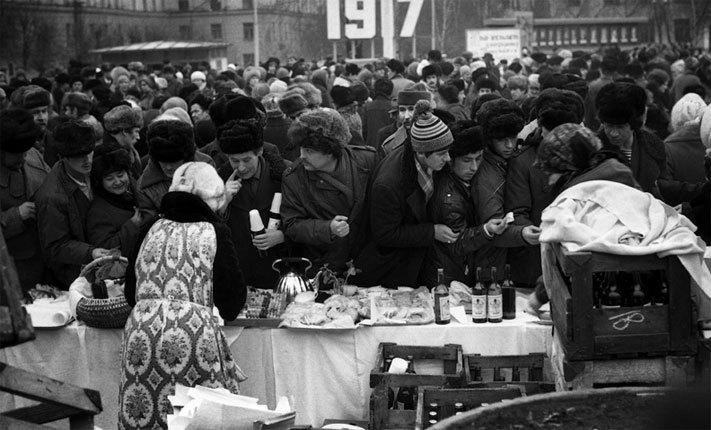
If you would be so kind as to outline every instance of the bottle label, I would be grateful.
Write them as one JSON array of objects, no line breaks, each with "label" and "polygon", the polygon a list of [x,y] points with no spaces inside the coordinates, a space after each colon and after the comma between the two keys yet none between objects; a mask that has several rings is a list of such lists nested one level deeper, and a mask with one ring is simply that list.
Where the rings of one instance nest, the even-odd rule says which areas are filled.
[{"label": "bottle label", "polygon": [[472,319],[486,319],[486,301],[485,296],[472,296]]},{"label": "bottle label", "polygon": [[497,319],[502,318],[503,314],[502,303],[502,295],[491,295],[487,297],[488,305],[488,318],[493,319]]},{"label": "bottle label", "polygon": [[439,311],[436,313],[439,317],[439,320],[444,321],[450,320],[449,299],[449,295],[436,295],[435,299],[436,301],[436,307]]}]

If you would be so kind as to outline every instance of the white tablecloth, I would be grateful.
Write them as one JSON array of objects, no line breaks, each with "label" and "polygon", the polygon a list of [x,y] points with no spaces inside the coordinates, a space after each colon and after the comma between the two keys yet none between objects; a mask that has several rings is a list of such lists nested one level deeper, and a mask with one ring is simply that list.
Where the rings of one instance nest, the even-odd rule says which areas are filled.
[{"label": "white tablecloth", "polygon": [[[454,322],[448,325],[364,327],[353,330],[277,329],[229,327],[224,329],[236,361],[250,378],[241,384],[242,394],[253,396],[274,407],[277,396],[288,396],[297,414],[297,423],[319,425],[327,418],[368,419],[369,377],[380,342],[394,342],[399,344],[439,346],[450,343],[462,344],[464,354],[501,355],[519,355],[546,351],[551,339],[551,328],[533,323],[531,317],[519,313],[519,318],[497,324],[462,325]],[[36,341],[0,350],[0,361],[83,387],[100,391],[104,410],[95,420],[96,425],[107,430],[116,428],[120,366],[119,359],[122,331],[95,329],[74,323],[65,328],[48,330],[38,329]],[[0,407],[5,410],[31,403],[1,394]]]}]

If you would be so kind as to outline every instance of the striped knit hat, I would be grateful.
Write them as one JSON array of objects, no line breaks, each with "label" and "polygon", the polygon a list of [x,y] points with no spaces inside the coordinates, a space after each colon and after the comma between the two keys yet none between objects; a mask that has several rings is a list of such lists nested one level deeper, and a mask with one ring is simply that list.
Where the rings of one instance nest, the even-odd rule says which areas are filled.
[{"label": "striped knit hat", "polygon": [[415,121],[410,130],[411,141],[413,150],[420,153],[440,151],[448,147],[452,144],[454,139],[450,130],[441,120],[432,114],[429,102],[425,100],[420,100],[415,106],[415,116],[419,118]]}]

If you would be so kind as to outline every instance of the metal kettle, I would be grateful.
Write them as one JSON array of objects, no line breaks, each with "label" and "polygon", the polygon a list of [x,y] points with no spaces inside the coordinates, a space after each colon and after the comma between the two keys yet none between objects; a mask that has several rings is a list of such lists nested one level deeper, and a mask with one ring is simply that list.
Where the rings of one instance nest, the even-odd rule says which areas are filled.
[{"label": "metal kettle", "polygon": [[277,283],[276,290],[277,293],[284,293],[286,303],[291,303],[296,296],[300,293],[314,290],[312,283],[304,274],[312,267],[312,263],[307,258],[299,257],[289,257],[275,260],[272,265],[272,269],[276,271],[280,274],[280,278]]}]

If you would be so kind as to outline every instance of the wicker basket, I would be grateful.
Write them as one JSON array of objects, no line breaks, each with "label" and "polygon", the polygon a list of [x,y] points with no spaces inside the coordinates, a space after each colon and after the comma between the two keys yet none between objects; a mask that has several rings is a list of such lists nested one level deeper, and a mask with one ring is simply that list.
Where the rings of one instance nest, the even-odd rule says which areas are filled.
[{"label": "wicker basket", "polygon": [[[82,321],[89,326],[99,328],[123,328],[132,309],[127,302],[124,296],[115,296],[117,297],[101,298],[101,299],[86,297],[83,298],[77,303],[76,310],[77,319]],[[95,281],[97,277],[97,272],[107,272],[107,270],[99,270],[109,265],[114,265],[118,260],[123,269],[123,275],[127,266],[128,262],[126,258],[119,256],[107,256],[98,258],[87,265],[81,271],[80,276],[85,277],[91,284]]]}]

